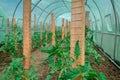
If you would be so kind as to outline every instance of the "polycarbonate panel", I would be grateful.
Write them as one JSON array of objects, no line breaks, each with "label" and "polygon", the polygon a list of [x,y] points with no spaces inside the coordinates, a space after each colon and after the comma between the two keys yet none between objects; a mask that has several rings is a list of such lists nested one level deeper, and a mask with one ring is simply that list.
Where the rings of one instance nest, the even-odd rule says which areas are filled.
[{"label": "polycarbonate panel", "polygon": [[23,19],[19,18],[17,20],[17,26],[22,27],[23,27]]},{"label": "polycarbonate panel", "polygon": [[117,33],[120,34],[120,0],[114,0],[114,4],[116,11],[118,23],[118,28],[117,31],[118,29]]},{"label": "polycarbonate panel", "polygon": [[98,44],[97,43],[97,35],[94,31],[93,34],[93,39],[94,43]]},{"label": "polycarbonate panel", "polygon": [[117,38],[117,42],[116,49],[115,60],[119,62],[120,64],[120,36],[118,37]]},{"label": "polycarbonate panel", "polygon": [[96,31],[96,25],[94,21],[92,24],[92,27],[93,31]]},{"label": "polycarbonate panel", "polygon": [[114,46],[115,40],[115,36],[107,34],[105,34],[103,35],[102,46],[103,50],[113,59],[114,51]]},{"label": "polycarbonate panel", "polygon": [[65,13],[57,18],[56,21],[56,25],[58,26],[62,26],[62,20],[64,17],[65,21],[66,24],[66,20],[71,21],[71,16],[70,18],[71,13],[69,12],[70,13]]},{"label": "polycarbonate panel", "polygon": [[101,46],[101,40],[102,34],[100,33],[96,33],[96,44],[99,46]]},{"label": "polycarbonate panel", "polygon": [[4,16],[5,15],[11,19],[14,11],[16,7],[18,2],[20,1],[18,0],[0,0],[0,5],[4,11],[5,12]]},{"label": "polycarbonate panel", "polygon": [[[44,16],[45,18],[42,18],[42,20],[47,20],[48,18],[47,17],[51,15],[51,13],[54,13],[55,17],[55,19],[59,13],[62,13],[64,14],[66,10],[68,12],[66,9],[67,8],[63,6],[64,7],[54,8],[52,11],[51,10],[47,16],[46,15]],[[58,11],[62,11],[60,12],[58,13]],[[61,15],[62,15],[63,14],[61,14]]]},{"label": "polycarbonate panel", "polygon": [[87,4],[86,5],[89,9],[91,14],[93,14],[96,26],[96,31],[101,32],[102,30],[102,22],[101,13],[99,12],[99,8],[98,7],[93,0],[87,0]]},{"label": "polycarbonate panel", "polygon": [[1,30],[0,31],[0,42],[3,41],[4,38],[6,34],[5,31],[6,33],[5,29]]},{"label": "polycarbonate panel", "polygon": [[0,29],[2,27],[3,17],[0,17]]},{"label": "polycarbonate panel", "polygon": [[[90,26],[91,26],[91,30],[94,30],[92,28],[93,27],[93,22],[95,22],[95,17],[94,17],[94,14],[91,12],[90,8],[88,6],[85,7],[86,11],[89,11],[90,13],[89,13]],[[96,23],[95,24],[96,24]]]},{"label": "polycarbonate panel", "polygon": [[[44,20],[44,18],[46,22],[46,17],[50,18],[49,17],[49,16],[52,12],[56,14],[63,11],[64,10],[68,10],[71,9],[70,5],[71,7],[71,2],[68,0],[48,0],[46,1],[44,0],[40,2],[38,6],[41,7],[41,5],[43,10],[44,10],[40,15],[38,21],[38,22],[41,21],[45,23]],[[63,6],[65,8],[62,10],[60,10]],[[67,3],[69,4],[66,4]],[[58,10],[58,11],[57,12],[57,10]],[[65,12],[63,12],[63,13],[64,13]]]},{"label": "polycarbonate panel", "polygon": [[105,16],[105,20],[104,18],[106,24],[104,25],[107,27],[104,27],[104,31],[109,33],[114,32],[115,34],[115,24],[113,27],[112,22],[113,17],[112,19],[111,14],[109,14]]}]

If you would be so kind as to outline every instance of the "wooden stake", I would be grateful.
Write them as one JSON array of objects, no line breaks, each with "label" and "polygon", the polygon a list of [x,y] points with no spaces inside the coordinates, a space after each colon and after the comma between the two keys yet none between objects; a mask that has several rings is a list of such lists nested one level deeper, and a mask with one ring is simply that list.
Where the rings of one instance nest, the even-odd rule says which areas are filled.
[{"label": "wooden stake", "polygon": [[[85,57],[84,55],[85,51],[85,46],[84,45],[85,41],[84,36],[85,38],[84,34],[85,26],[85,1],[83,0],[72,0],[72,19],[70,31],[71,39],[70,38],[71,44],[70,48],[71,46],[70,53],[71,51],[71,56],[75,61],[72,66],[74,68],[76,68],[76,65],[84,65],[84,61]],[[74,56],[74,52],[75,44],[78,39],[80,43],[80,46],[81,54],[78,59],[77,61]]]},{"label": "wooden stake", "polygon": [[31,47],[31,27],[30,29],[31,25],[31,0],[24,0],[24,5],[23,18],[23,53],[25,57],[24,68],[24,69],[29,70],[30,68],[30,61]]},{"label": "wooden stake", "polygon": [[50,30],[52,33],[52,22],[50,25]]},{"label": "wooden stake", "polygon": [[64,28],[64,17],[62,20],[62,38],[63,40],[65,35]]},{"label": "wooden stake", "polygon": [[54,14],[52,12],[51,17],[51,19],[52,23],[51,23],[52,35],[52,45],[55,45],[55,25]]},{"label": "wooden stake", "polygon": [[68,34],[68,24],[69,24],[67,19],[66,22],[66,37]]},{"label": "wooden stake", "polygon": [[42,22],[40,22],[40,39],[42,42]]},{"label": "wooden stake", "polygon": [[46,42],[48,39],[48,35],[47,37],[48,31],[48,23],[46,23]]},{"label": "wooden stake", "polygon": [[12,18],[12,24],[14,28],[16,25],[16,19],[14,18]]},{"label": "wooden stake", "polygon": [[17,28],[16,19],[14,18],[12,18],[12,22],[14,34],[14,42],[16,49],[17,52],[15,53],[17,53],[16,56],[17,58],[19,54],[18,55],[19,51],[18,53],[18,46],[17,33]]},{"label": "wooden stake", "polygon": [[36,14],[34,14],[34,34],[36,31]]},{"label": "wooden stake", "polygon": [[6,31],[6,35],[10,34],[9,33],[9,27],[10,25],[9,18],[7,18],[7,22]]}]

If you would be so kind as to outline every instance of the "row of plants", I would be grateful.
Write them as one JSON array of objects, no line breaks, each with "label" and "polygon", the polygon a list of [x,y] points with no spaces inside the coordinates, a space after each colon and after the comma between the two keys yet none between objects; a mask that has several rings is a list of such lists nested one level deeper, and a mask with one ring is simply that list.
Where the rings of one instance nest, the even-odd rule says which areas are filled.
[{"label": "row of plants", "polygon": [[[75,80],[79,77],[80,77],[84,80],[106,80],[106,78],[104,74],[105,73],[99,72],[98,72],[92,68],[92,61],[96,62],[96,64],[100,65],[99,59],[100,61],[100,59],[104,61],[104,57],[103,59],[93,48],[93,42],[92,37],[90,38],[88,38],[88,34],[89,30],[87,28],[86,33],[86,45],[85,50],[86,48],[85,57],[85,65],[83,66],[77,64],[76,68],[74,69],[73,70],[72,65],[74,62],[74,58],[73,60],[70,56],[70,37],[69,35],[64,38],[63,40],[59,39],[58,35],[59,36],[61,36],[61,33],[56,34],[56,44],[54,46],[50,46],[49,49],[46,43],[44,43],[41,49],[42,52],[48,53],[48,57],[46,58],[44,62],[49,64],[50,71],[49,72],[48,77],[47,75],[46,80],[52,80],[50,79],[54,76],[53,75],[57,74],[59,76],[54,80]],[[75,46],[74,55],[77,60],[80,55],[81,54],[80,51],[79,41],[77,41]]]},{"label": "row of plants", "polygon": [[[14,26],[13,29],[13,31],[9,32],[9,34],[5,36],[4,40],[0,43],[1,44],[0,48],[0,52],[1,51],[4,53],[9,53],[10,56],[15,58],[16,56],[16,58],[19,57],[23,57],[22,50],[23,52],[23,34],[21,28],[20,28],[16,26]],[[42,39],[41,41],[40,38],[40,33],[39,32],[35,32],[31,37],[32,41],[32,50],[36,49],[36,48],[40,47]]]},{"label": "row of plants", "polygon": [[12,61],[9,66],[6,67],[2,72],[2,79],[0,80],[40,80],[38,78],[40,75],[41,74],[37,73],[37,68],[35,66],[31,65],[30,70],[25,70],[23,66],[25,66],[23,64],[24,58],[12,58]]},{"label": "row of plants", "polygon": [[22,56],[22,44],[23,40],[22,35],[23,37],[22,32],[20,28],[17,28],[17,26],[12,27],[14,28],[13,31],[9,32],[9,34],[5,36],[4,40],[1,42],[2,46],[1,44],[0,51],[1,51],[5,54],[6,53],[10,53],[8,54],[12,57],[18,57]]},{"label": "row of plants", "polygon": [[[98,65],[100,64],[99,59],[105,60],[93,49],[93,42],[91,37],[91,39],[86,37],[86,56],[85,65],[83,66],[79,65],[74,69],[71,67],[74,61],[70,56],[70,37],[69,35],[67,36],[62,40],[61,39],[61,33],[60,31],[56,31],[56,38],[55,36],[56,41],[56,45],[52,46],[50,46],[52,33],[51,32],[45,33],[43,33],[42,40],[41,42],[39,35],[39,33],[34,33],[32,36],[32,43],[33,41],[32,47],[33,49],[39,47],[42,41],[42,43],[43,43],[41,47],[41,51],[43,52],[47,52],[49,55],[45,61],[45,62],[49,64],[49,66],[50,70],[48,75],[46,78],[46,80],[50,80],[54,74],[57,74],[58,76],[57,80],[73,80],[79,77],[83,78],[83,80],[106,80],[106,79],[105,75],[101,72],[98,72],[93,69],[91,65],[91,59],[94,59],[95,61]],[[41,75],[37,73],[36,72],[37,68],[32,65],[31,64],[31,69],[26,71],[25,69],[24,71],[23,64],[24,58],[22,54],[22,42],[23,40],[21,30],[16,28],[17,31],[16,35],[13,33],[11,33],[5,37],[5,39],[2,44],[3,44],[1,48],[0,49],[2,51],[10,53],[10,54],[12,57],[12,61],[8,67],[3,70],[2,75],[2,80],[23,80],[40,80],[37,78]],[[78,42],[77,40],[76,45],[74,52],[74,56],[76,57],[76,60],[80,55],[80,51],[79,40]],[[48,38],[46,41],[46,34]],[[18,58],[21,56],[22,56],[22,58]],[[19,52],[18,54],[16,53]],[[16,44],[17,42],[17,46]]]},{"label": "row of plants", "polygon": [[[24,66],[23,61],[24,63],[23,48],[23,35],[22,31],[19,27],[15,26],[14,25],[13,30],[12,32],[9,32],[9,34],[5,36],[4,40],[1,42],[0,51],[4,52],[2,53],[4,54],[9,53],[9,54],[11,58],[11,62],[4,70],[3,68],[2,75],[2,80],[40,80],[38,79],[40,75],[40,74],[36,72],[37,70],[38,69],[34,66],[32,64],[30,70],[25,70],[23,66]],[[40,47],[41,43],[40,37],[40,33],[39,32],[35,32],[32,36],[32,50],[36,49],[36,48]],[[34,59],[31,55],[31,59],[34,60]]]}]

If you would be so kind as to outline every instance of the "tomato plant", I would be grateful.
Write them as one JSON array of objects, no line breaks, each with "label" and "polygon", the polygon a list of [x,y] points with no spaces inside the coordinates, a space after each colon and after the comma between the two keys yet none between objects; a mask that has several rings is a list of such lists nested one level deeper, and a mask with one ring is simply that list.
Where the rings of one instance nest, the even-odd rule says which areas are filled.
[{"label": "tomato plant", "polygon": [[23,63],[22,63],[24,59],[23,58],[19,58],[15,59],[17,58],[14,59],[13,57],[12,61],[8,67],[3,70],[2,75],[2,80],[39,80],[38,77],[40,74],[36,73],[37,68],[35,66],[31,66],[31,69],[29,70],[24,70]]},{"label": "tomato plant", "polygon": [[[100,64],[99,59],[105,60],[93,49],[93,42],[92,40],[88,38],[86,41],[86,50],[85,54],[86,58],[85,61],[85,65],[83,66],[79,65],[74,69],[71,67],[73,62],[75,61],[70,57],[70,36],[65,37],[63,40],[58,39],[58,34],[56,37],[56,45],[49,47],[49,48],[45,46],[42,47],[41,51],[44,52],[48,53],[49,55],[45,61],[49,64],[50,70],[50,71],[47,77],[46,76],[46,80],[50,80],[55,73],[59,74],[58,75],[58,80],[74,80],[78,77],[84,78],[82,79],[85,80],[93,80],[91,79],[100,80],[106,80],[106,79],[105,75],[101,72],[98,72],[96,71],[92,68],[90,59],[93,59],[94,57],[94,61],[99,65]],[[75,59],[76,58],[77,60],[79,55],[80,57],[80,50],[79,41],[77,41],[76,44],[74,52]]]}]

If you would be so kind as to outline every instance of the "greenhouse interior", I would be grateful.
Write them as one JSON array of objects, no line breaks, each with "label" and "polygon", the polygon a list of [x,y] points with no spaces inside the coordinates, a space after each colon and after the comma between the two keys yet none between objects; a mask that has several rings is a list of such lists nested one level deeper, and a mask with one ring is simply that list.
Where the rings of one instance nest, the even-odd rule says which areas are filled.
[{"label": "greenhouse interior", "polygon": [[0,80],[120,80],[120,0],[0,0]]}]

